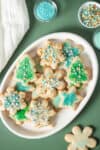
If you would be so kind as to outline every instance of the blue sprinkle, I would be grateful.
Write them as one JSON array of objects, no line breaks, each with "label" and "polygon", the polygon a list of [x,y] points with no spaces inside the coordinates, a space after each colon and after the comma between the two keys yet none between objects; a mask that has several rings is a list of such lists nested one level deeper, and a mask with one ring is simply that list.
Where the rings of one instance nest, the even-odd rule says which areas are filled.
[{"label": "blue sprinkle", "polygon": [[52,19],[56,14],[56,8],[54,4],[49,1],[46,0],[39,2],[35,8],[35,11],[34,9],[36,17],[40,20],[44,21],[48,21]]}]

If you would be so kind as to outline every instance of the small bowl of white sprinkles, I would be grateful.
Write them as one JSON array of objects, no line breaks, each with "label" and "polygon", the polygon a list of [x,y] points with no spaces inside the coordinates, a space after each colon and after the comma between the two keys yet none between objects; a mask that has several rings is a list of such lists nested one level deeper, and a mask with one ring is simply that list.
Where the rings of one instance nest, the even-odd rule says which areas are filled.
[{"label": "small bowl of white sprinkles", "polygon": [[96,28],[100,26],[100,4],[96,2],[92,1],[88,1],[90,2],[87,2],[81,5],[81,6],[78,11],[78,17],[79,21],[84,27],[89,28]]}]

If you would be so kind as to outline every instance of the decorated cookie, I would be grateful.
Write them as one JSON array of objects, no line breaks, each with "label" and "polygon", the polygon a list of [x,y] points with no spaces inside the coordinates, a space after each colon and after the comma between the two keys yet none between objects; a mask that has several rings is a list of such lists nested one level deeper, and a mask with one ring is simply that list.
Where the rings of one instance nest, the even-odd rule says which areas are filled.
[{"label": "decorated cookie", "polygon": [[96,147],[96,140],[93,138],[89,136],[91,136],[93,131],[91,127],[88,127],[88,126],[83,129],[83,132],[79,126],[75,126],[74,128],[73,126],[72,133],[66,134],[65,137],[65,141],[70,143],[67,149],[68,150],[88,150],[88,148],[92,148],[91,149]]},{"label": "decorated cookie", "polygon": [[73,89],[75,88],[71,89],[68,91],[60,91],[58,95],[52,100],[52,104],[53,104],[55,108],[64,108],[73,107],[71,108],[76,109],[81,101],[82,99],[82,97],[77,94],[75,89]]},{"label": "decorated cookie", "polygon": [[42,127],[48,126],[52,126],[52,119],[55,115],[56,113],[51,104],[48,104],[50,103],[46,100],[42,99],[39,99],[31,101],[30,108],[29,106],[29,111],[27,113],[27,117],[33,122],[34,126],[39,128]]},{"label": "decorated cookie", "polygon": [[41,61],[42,62],[40,62],[42,66],[48,66],[52,68],[52,69],[56,69],[59,63],[63,62],[65,59],[65,58],[62,52],[62,43],[58,43],[53,41],[48,40],[46,45],[45,48],[42,48],[38,49],[37,53],[38,55],[39,57],[40,55]]},{"label": "decorated cookie", "polygon": [[65,81],[63,79],[65,74],[64,70],[58,70],[54,71],[50,68],[45,68],[44,70],[44,74],[40,76],[41,77],[37,79],[36,82],[36,88],[33,92],[32,97],[33,95],[33,99],[34,99],[40,96],[40,97],[47,98],[52,98],[56,96],[59,90],[61,90],[65,89],[67,85]]},{"label": "decorated cookie", "polygon": [[26,121],[27,121],[26,113],[28,110],[29,109],[28,106],[23,109],[19,110],[12,116],[11,117],[16,123],[17,124],[21,124],[25,122]]},{"label": "decorated cookie", "polygon": [[36,72],[35,67],[33,60],[29,57],[31,56],[25,55],[24,55],[18,62],[16,66],[15,75],[15,80],[16,80],[25,84],[27,84],[29,82],[33,81],[35,77],[35,70]]},{"label": "decorated cookie", "polygon": [[15,87],[16,91],[20,91],[25,92],[33,91],[34,87],[34,86],[27,84],[25,84],[21,82],[16,82]]},{"label": "decorated cookie", "polygon": [[19,92],[15,91],[12,89],[7,89],[7,92],[3,95],[0,96],[0,100],[2,104],[1,107],[2,110],[8,110],[11,115],[15,114],[17,111],[26,107],[26,103],[24,102],[25,98],[25,94],[23,92]]},{"label": "decorated cookie", "polygon": [[82,86],[83,84],[88,82],[89,78],[88,77],[88,73],[87,69],[86,69],[84,64],[83,63],[80,59],[79,57],[78,57],[74,59],[71,65],[65,78],[66,82],[67,81],[69,86],[73,86],[78,87]]},{"label": "decorated cookie", "polygon": [[64,63],[64,67],[67,68],[70,66],[73,59],[74,58],[77,56],[81,55],[80,54],[83,50],[84,49],[82,45],[78,45],[77,43],[77,45],[74,43],[75,42],[69,39],[67,39],[63,44],[63,53],[66,59],[65,59]]}]

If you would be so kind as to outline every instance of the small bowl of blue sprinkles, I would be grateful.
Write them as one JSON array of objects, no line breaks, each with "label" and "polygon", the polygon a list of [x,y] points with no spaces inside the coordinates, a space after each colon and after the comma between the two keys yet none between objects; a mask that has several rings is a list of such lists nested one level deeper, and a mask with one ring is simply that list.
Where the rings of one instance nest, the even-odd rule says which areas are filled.
[{"label": "small bowl of blue sprinkles", "polygon": [[100,4],[96,2],[92,1],[88,1],[90,2],[86,2],[83,4],[82,5],[79,9],[78,12],[78,17],[79,21],[84,27],[89,28],[96,28],[100,26]]},{"label": "small bowl of blue sprinkles", "polygon": [[55,2],[51,0],[39,0],[35,3],[34,7],[33,12],[34,10],[34,15],[37,20],[44,22],[48,22],[54,18],[57,14],[57,6]]}]

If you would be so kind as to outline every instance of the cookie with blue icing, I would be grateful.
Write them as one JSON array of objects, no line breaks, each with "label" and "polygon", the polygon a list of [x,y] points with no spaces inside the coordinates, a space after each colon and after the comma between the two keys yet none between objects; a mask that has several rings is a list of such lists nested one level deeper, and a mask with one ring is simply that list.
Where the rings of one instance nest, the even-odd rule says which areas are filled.
[{"label": "cookie with blue icing", "polygon": [[64,61],[65,59],[65,58],[62,51],[62,43],[58,42],[60,43],[58,43],[54,41],[49,40],[46,42],[46,46],[43,48],[38,49],[37,52],[37,53],[40,58],[41,59],[40,64],[45,67],[46,66],[53,68],[51,69],[56,69],[59,64],[60,63]]},{"label": "cookie with blue icing", "polygon": [[67,85],[63,78],[64,78],[65,72],[64,70],[59,70],[61,69],[57,70],[59,69],[55,70],[55,71],[48,67],[47,66],[44,70],[44,74],[40,75],[40,79],[39,77],[36,81],[36,88],[34,89],[32,95],[34,100],[35,99],[39,97],[46,98],[52,98],[56,96],[59,90],[62,90],[66,88],[67,86]]},{"label": "cookie with blue icing", "polygon": [[36,72],[34,60],[33,62],[32,58],[28,55],[24,55],[24,56],[20,58],[16,65],[15,73],[15,77],[14,75],[15,79],[16,82],[21,82],[27,85],[29,81],[30,82],[34,81],[35,77],[35,72]]},{"label": "cookie with blue icing", "polygon": [[42,127],[49,126],[53,126],[52,118],[53,120],[53,118],[56,114],[56,112],[53,107],[48,101],[49,100],[38,98],[40,99],[34,100],[32,100],[29,107],[29,110],[26,115],[29,120],[34,124],[32,125],[39,128]]},{"label": "cookie with blue icing", "polygon": [[68,91],[60,91],[56,97],[52,100],[52,104],[53,104],[55,108],[66,108],[70,107],[74,109],[76,109],[80,102],[81,102],[82,98],[82,97],[77,94],[75,89],[73,89],[75,88],[71,89]]},{"label": "cookie with blue icing", "polygon": [[2,105],[1,106],[1,110],[7,110],[9,113],[10,114],[12,115],[16,113],[17,111],[22,109],[26,107],[25,98],[25,93],[21,92],[13,91],[15,90],[10,88],[8,89],[7,90],[4,94],[0,95],[0,100]]},{"label": "cookie with blue icing", "polygon": [[70,68],[69,68],[66,76],[65,79],[67,82],[70,88],[71,86],[80,87],[85,84],[88,83],[89,79],[89,75],[88,71],[86,67],[82,61],[79,57],[76,57],[72,62]]},{"label": "cookie with blue icing", "polygon": [[69,39],[67,39],[63,44],[63,49],[62,50],[65,57],[65,60],[63,66],[64,64],[64,68],[69,68],[71,64],[73,59],[78,56],[80,56],[81,53],[84,49],[82,45],[76,44],[75,43],[75,42]]}]

